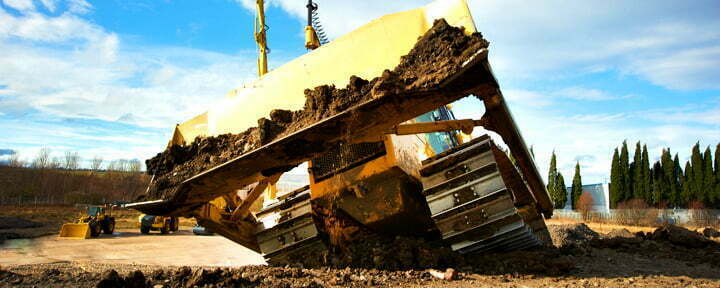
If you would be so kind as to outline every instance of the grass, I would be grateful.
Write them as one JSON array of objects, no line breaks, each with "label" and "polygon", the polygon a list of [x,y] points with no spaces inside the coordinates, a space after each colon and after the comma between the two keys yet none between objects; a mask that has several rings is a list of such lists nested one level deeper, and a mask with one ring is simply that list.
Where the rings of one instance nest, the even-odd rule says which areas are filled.
[{"label": "grass", "polygon": [[[621,229],[626,229],[633,233],[641,231],[644,232],[652,232],[661,225],[643,226],[626,225],[614,223],[606,221],[601,222],[589,221],[583,221],[582,219],[564,218],[559,217],[555,216],[555,217],[546,220],[546,224],[551,225],[574,224],[580,223],[584,223],[593,230],[600,233],[608,233],[614,230]],[[680,225],[687,229],[695,231],[702,233],[702,231],[705,227],[694,226]]]}]

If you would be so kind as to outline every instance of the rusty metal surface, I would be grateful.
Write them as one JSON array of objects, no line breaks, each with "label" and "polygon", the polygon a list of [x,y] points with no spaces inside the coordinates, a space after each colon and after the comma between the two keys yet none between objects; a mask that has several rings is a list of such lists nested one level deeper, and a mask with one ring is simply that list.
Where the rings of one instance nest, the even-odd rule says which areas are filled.
[{"label": "rusty metal surface", "polygon": [[408,175],[401,169],[396,166],[386,171],[369,177],[355,183],[355,187],[362,187],[358,189],[338,191],[338,193],[330,193],[326,196],[314,199],[316,204],[326,208],[340,210],[359,223],[377,232],[393,235],[405,235],[422,236],[433,227],[429,209],[424,198],[421,193],[422,187],[419,181]]}]

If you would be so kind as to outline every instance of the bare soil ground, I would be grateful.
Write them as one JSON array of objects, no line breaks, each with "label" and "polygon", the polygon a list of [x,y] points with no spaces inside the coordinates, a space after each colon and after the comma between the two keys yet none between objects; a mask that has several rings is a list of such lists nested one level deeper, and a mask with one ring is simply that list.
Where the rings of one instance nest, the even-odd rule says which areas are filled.
[{"label": "bare soil ground", "polygon": [[[49,235],[58,234],[63,223],[68,223],[76,221],[80,216],[84,215],[87,208],[83,206],[61,205],[44,205],[32,206],[29,205],[25,206],[0,206],[0,245],[4,240],[11,239],[34,238]],[[116,229],[131,229],[138,228],[138,217],[142,214],[135,210],[115,208],[112,213],[116,220]],[[191,227],[195,225],[194,219],[189,219],[181,218],[180,227]],[[33,222],[35,225],[28,225]]]},{"label": "bare soil ground", "polygon": [[[453,268],[458,272],[455,280],[440,280],[424,269],[410,270],[342,269],[329,268],[307,269],[295,267],[277,267],[257,266],[259,256],[221,237],[205,237],[189,235],[188,231],[175,235],[141,235],[131,231],[98,239],[67,241],[45,239],[26,249],[23,255],[8,256],[10,248],[0,248],[1,255],[0,287],[188,287],[367,287],[371,286],[436,287],[703,287],[720,287],[720,250],[717,243],[695,232],[675,227],[668,227],[638,236],[632,233],[619,233],[629,237],[615,237],[611,234],[597,233],[587,226],[571,224],[555,225],[550,224],[552,235],[564,246],[501,254],[483,255],[467,259]],[[29,264],[8,259],[26,259],[43,256],[47,260]]]},{"label": "bare soil ground", "polygon": [[264,264],[262,257],[253,251],[244,248],[225,238],[218,236],[195,236],[187,228],[174,233],[163,235],[158,232],[153,231],[148,235],[143,235],[136,229],[121,229],[112,235],[103,234],[99,237],[82,240],[72,239],[59,239],[54,235],[31,239],[19,239],[7,240],[0,248],[0,266],[14,266],[28,264],[74,263],[72,264],[91,266],[97,263],[118,264],[211,266],[234,266],[254,264]]}]

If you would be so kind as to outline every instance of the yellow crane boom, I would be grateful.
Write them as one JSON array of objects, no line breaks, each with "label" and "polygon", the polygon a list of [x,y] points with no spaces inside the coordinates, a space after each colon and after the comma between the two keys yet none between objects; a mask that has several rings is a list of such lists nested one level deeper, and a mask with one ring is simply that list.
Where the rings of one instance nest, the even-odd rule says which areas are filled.
[{"label": "yellow crane boom", "polygon": [[256,16],[254,28],[254,37],[258,47],[258,75],[261,76],[265,75],[268,71],[267,62],[267,54],[268,52],[266,34],[266,29],[264,7],[264,0],[256,0]]}]

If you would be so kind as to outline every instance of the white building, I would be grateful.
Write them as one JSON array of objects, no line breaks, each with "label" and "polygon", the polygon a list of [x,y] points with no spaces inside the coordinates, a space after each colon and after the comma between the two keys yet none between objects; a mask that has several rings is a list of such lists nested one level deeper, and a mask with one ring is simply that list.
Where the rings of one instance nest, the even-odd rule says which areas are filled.
[{"label": "white building", "polygon": [[[592,210],[597,211],[609,211],[609,184],[605,183],[599,183],[595,184],[582,185],[583,193],[587,192],[592,195],[593,201]],[[568,201],[563,209],[567,210],[571,210],[571,197],[572,187],[566,187],[567,197]]]}]

